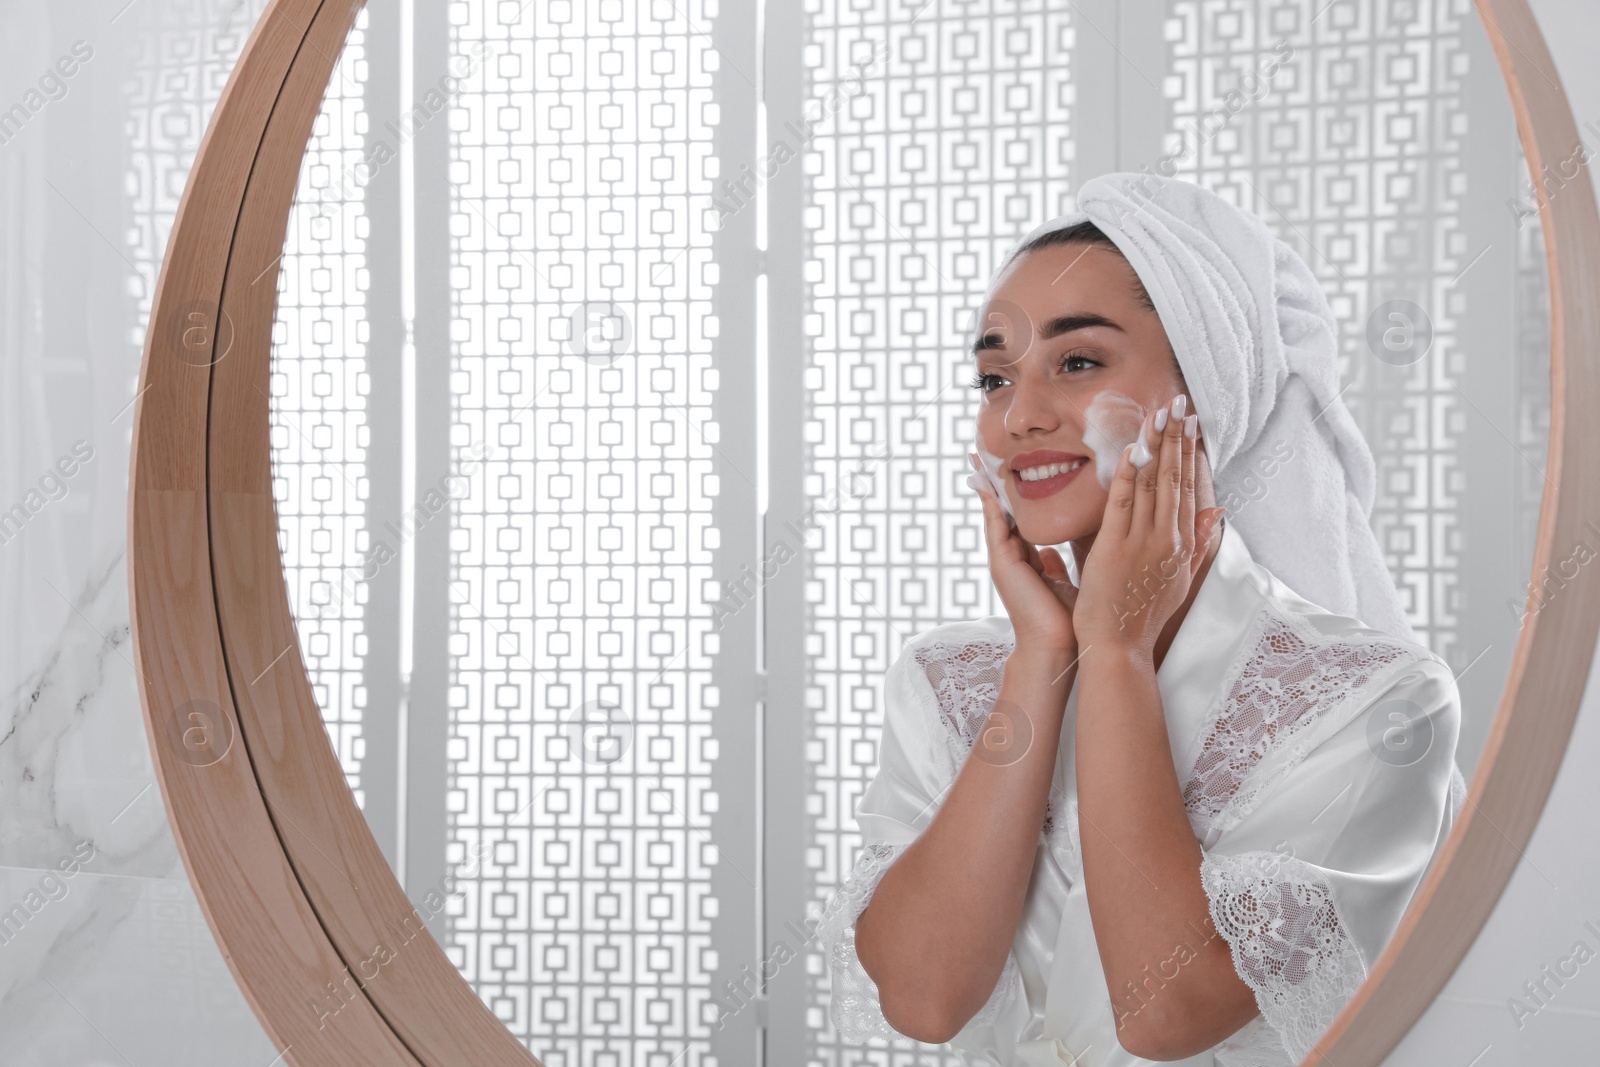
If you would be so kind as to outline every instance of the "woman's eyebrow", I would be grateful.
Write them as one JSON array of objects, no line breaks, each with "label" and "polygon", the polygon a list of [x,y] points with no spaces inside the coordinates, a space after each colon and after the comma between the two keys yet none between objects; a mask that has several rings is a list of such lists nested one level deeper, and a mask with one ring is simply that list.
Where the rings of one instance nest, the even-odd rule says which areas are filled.
[{"label": "woman's eyebrow", "polygon": [[[1126,332],[1118,323],[1100,314],[1087,312],[1062,315],[1047,321],[1039,332],[1040,338],[1048,340],[1079,329],[1101,326]],[[975,357],[984,350],[1002,348],[1005,344],[1003,333],[991,332],[983,335],[973,345],[972,352]]]},{"label": "woman's eyebrow", "polygon": [[1071,331],[1096,326],[1104,326],[1124,332],[1120,324],[1102,315],[1094,313],[1079,313],[1060,316],[1047,322],[1039,333],[1043,339],[1050,339]]}]

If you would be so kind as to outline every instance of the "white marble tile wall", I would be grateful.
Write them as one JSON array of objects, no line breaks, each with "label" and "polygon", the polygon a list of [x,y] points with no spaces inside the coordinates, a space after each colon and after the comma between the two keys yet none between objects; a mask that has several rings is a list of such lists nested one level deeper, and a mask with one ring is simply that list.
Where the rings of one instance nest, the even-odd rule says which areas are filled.
[{"label": "white marble tile wall", "polygon": [[223,1064],[265,1067],[278,1057],[229,972],[188,884],[154,781],[131,660],[124,540],[131,409],[149,299],[183,183],[213,105],[262,0],[127,0],[49,5],[0,0],[0,283],[0,1063],[8,1067],[140,1067]]}]

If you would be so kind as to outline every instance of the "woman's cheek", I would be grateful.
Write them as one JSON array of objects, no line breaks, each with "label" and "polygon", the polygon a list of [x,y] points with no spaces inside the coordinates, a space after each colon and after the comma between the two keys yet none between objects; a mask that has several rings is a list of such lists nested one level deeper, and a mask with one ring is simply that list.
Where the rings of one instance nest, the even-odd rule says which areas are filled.
[{"label": "woman's cheek", "polygon": [[1112,389],[1104,389],[1093,397],[1085,412],[1086,426],[1083,441],[1094,457],[1097,480],[1103,488],[1108,489],[1124,449],[1136,440],[1144,421],[1146,409],[1128,396]]}]

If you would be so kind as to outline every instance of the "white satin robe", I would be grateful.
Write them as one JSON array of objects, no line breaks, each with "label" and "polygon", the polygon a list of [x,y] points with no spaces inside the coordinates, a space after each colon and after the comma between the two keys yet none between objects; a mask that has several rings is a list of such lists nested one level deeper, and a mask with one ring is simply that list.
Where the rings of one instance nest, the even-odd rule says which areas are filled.
[{"label": "white satin robe", "polygon": [[[1459,727],[1459,697],[1452,673],[1439,656],[1304,601],[1253,560],[1239,533],[1225,523],[1219,551],[1156,675],[1190,822],[1203,846],[1202,876],[1214,922],[1262,1011],[1238,1032],[1182,1064],[1233,1067],[1298,1064],[1354,992],[1391,934],[1459,810],[1466,789],[1454,759]],[[883,872],[931,820],[995,700],[1014,635],[1007,615],[934,627],[912,639],[886,675],[884,724],[877,772],[855,809],[864,844],[851,875],[826,907],[819,929],[832,984],[830,1016],[845,1042],[881,1037],[909,1043],[883,1020],[875,986],[855,954],[853,924]],[[1077,684],[1068,698],[1050,801],[1024,908],[1003,972],[987,1004],[950,1042],[969,1065],[1119,1067],[1150,1062],[1122,1050],[1090,919],[1079,852],[1074,761]],[[1205,935],[1198,931],[1193,942],[1146,972],[1141,1000],[1156,995]]]}]

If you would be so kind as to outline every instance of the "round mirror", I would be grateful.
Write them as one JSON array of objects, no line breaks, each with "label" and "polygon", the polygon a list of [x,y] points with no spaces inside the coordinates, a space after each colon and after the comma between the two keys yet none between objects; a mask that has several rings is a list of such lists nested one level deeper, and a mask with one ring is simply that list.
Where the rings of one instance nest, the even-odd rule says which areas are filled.
[{"label": "round mirror", "polygon": [[[1028,12],[946,10],[939,4],[786,10],[616,2],[371,6],[279,0],[262,16],[195,167],[153,316],[136,442],[132,583],[153,746],[192,880],[256,1010],[295,1062],[588,1062],[594,1055],[675,1064],[804,1047],[808,1060],[891,1063],[890,1044],[857,1053],[833,1027],[818,911],[850,874],[863,841],[855,806],[881,764],[885,677],[911,638],[944,623],[1002,614],[966,474],[974,408],[964,330],[1000,257],[1096,173],[1142,170],[1200,184],[1258,215],[1312,267],[1339,321],[1341,392],[1378,462],[1372,526],[1419,640],[1451,666],[1462,700],[1457,761],[1474,788],[1453,840],[1467,841],[1495,753],[1513,745],[1537,625],[1596,623],[1564,597],[1553,486],[1551,289],[1540,212],[1501,63],[1543,46],[1519,2],[1485,2],[1505,26],[1439,0],[1385,7],[1313,2],[1221,11],[1186,0]],[[1421,1011],[1372,1000],[1378,981],[1442,982],[1477,929],[1428,936],[1420,912],[1476,879],[1502,885],[1511,867],[1484,854],[1476,871],[1447,849],[1364,988],[1316,1048],[1347,1063],[1377,1063]],[[201,752],[164,724],[199,700],[216,724]],[[242,885],[258,886],[254,912],[222,901]],[[1264,470],[1230,508],[1273,491]],[[1596,238],[1573,194],[1574,241]]]}]

